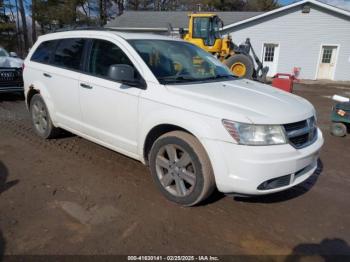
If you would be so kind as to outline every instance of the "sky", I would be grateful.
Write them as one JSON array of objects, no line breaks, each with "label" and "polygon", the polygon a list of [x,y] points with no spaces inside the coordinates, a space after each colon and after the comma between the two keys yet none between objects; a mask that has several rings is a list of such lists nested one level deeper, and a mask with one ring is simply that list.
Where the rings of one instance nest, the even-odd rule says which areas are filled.
[{"label": "sky", "polygon": [[[322,0],[320,1],[337,7],[344,9],[349,10],[350,10],[350,0]],[[279,0],[280,3],[284,5],[287,4],[289,4],[295,2],[295,0]]]}]

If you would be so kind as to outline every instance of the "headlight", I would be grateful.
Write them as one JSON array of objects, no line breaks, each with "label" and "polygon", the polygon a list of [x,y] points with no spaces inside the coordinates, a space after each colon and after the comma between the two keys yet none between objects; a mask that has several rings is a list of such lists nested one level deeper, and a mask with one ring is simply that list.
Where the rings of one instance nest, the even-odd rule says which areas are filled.
[{"label": "headlight", "polygon": [[228,120],[222,120],[223,125],[232,137],[236,140],[238,144],[249,145],[272,145],[285,144],[286,142],[286,138],[282,126],[278,125],[258,125],[239,123]]}]

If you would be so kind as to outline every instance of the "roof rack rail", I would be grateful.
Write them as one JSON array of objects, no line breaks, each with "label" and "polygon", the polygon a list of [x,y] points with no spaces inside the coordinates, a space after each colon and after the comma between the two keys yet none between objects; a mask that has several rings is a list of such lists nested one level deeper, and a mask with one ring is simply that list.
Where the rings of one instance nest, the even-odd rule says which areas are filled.
[{"label": "roof rack rail", "polygon": [[94,30],[109,31],[113,31],[113,29],[109,28],[105,28],[101,26],[69,26],[67,27],[66,27],[55,29],[51,31],[52,33],[57,32],[73,31],[78,30]]}]

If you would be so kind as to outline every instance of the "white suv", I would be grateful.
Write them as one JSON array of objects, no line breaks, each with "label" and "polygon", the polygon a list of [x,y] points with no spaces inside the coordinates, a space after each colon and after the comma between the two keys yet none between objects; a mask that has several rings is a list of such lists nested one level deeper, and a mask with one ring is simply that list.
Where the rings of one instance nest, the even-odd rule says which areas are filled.
[{"label": "white suv", "polygon": [[179,204],[188,206],[195,205],[209,196],[215,187],[221,192],[251,195],[260,195],[285,190],[302,182],[312,175],[317,167],[318,154],[323,142],[322,132],[316,127],[315,108],[303,98],[248,80],[235,78],[228,69],[210,54],[189,43],[157,35],[133,34],[105,31],[80,30],[50,34],[40,37],[25,61],[24,77],[26,101],[31,113],[34,131],[43,138],[53,138],[61,128],[147,164],[156,184],[165,197]]}]

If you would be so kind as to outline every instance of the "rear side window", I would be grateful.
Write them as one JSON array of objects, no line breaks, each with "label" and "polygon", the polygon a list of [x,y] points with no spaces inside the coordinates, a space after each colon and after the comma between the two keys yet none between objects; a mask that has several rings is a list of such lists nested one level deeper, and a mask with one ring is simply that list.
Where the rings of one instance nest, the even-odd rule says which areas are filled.
[{"label": "rear side window", "polygon": [[38,47],[33,54],[31,58],[31,61],[42,63],[49,63],[51,54],[54,49],[55,45],[56,45],[57,41],[46,41],[42,43],[38,46]]},{"label": "rear side window", "polygon": [[131,61],[121,49],[113,43],[103,40],[94,40],[92,46],[90,56],[88,72],[93,75],[98,76],[104,77],[108,77],[108,73],[110,65],[121,64],[126,64],[134,67]]},{"label": "rear side window", "polygon": [[82,58],[83,51],[85,40],[80,38],[71,38],[69,39],[64,39],[60,40],[57,46],[54,54],[52,63],[57,66],[72,69],[79,70]]}]

